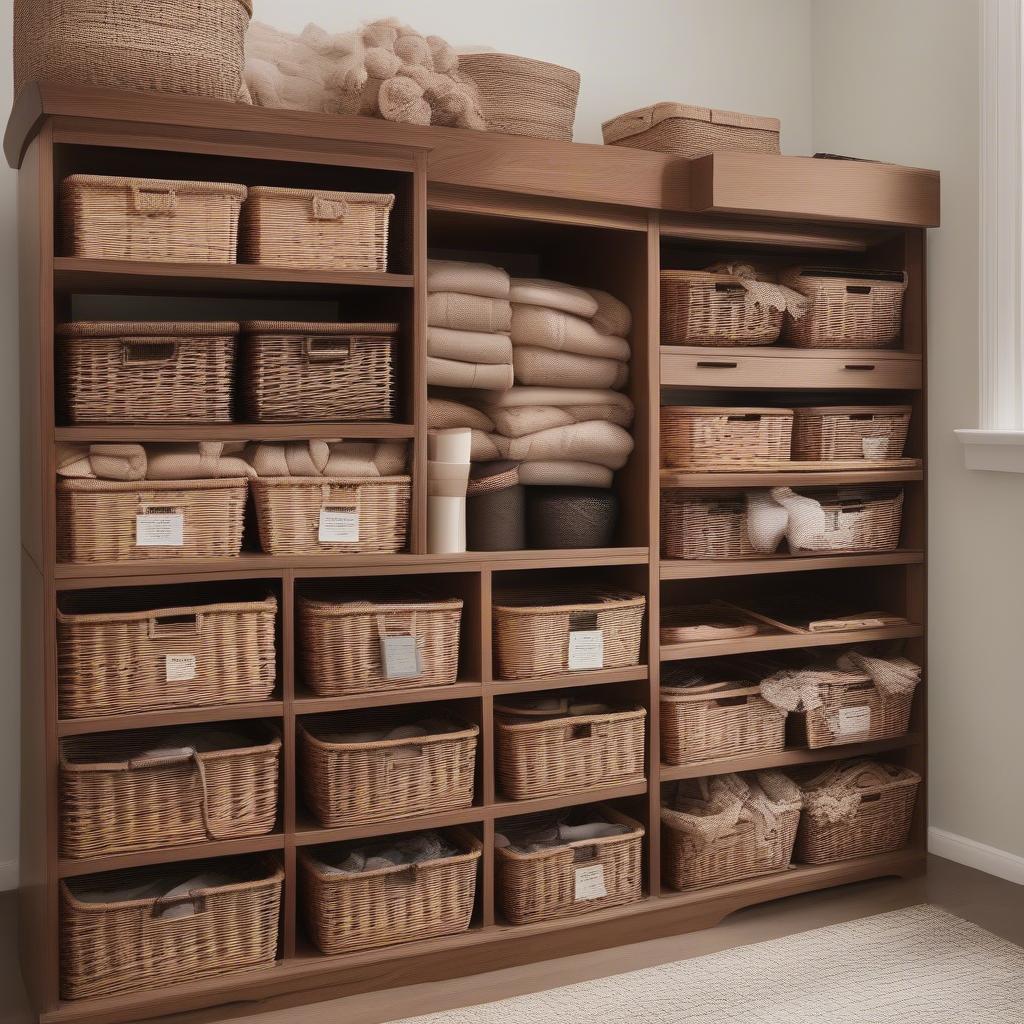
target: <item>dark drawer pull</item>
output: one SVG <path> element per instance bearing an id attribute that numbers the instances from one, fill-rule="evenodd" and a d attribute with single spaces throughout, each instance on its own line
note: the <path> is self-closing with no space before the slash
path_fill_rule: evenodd
<path id="1" fill-rule="evenodd" d="M 843 369 L 854 371 L 872 371 L 876 369 L 875 364 L 860 364 L 855 363 L 851 364 L 845 364 Z"/>
<path id="2" fill-rule="evenodd" d="M 697 361 L 697 368 L 719 368 L 723 369 L 738 368 L 738 362 L 727 361 Z"/>

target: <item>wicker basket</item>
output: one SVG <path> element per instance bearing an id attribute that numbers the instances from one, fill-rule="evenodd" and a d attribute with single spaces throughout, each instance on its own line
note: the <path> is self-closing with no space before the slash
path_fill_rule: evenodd
<path id="1" fill-rule="evenodd" d="M 275 639 L 277 608 L 276 597 L 168 607 L 166 592 L 140 588 L 124 597 L 115 592 L 104 600 L 98 591 L 85 596 L 72 592 L 63 593 L 57 612 L 57 663 L 59 715 L 68 719 L 268 700 L 276 681 Z M 172 596 L 187 598 L 181 590 Z"/>
<path id="2" fill-rule="evenodd" d="M 663 102 L 629 112 L 602 123 L 604 144 L 622 146 L 672 154 L 690 159 L 696 159 L 718 151 L 740 151 L 779 154 L 780 123 L 777 119 L 670 102 Z"/>
<path id="3" fill-rule="evenodd" d="M 870 489 L 809 490 L 802 493 L 821 502 L 826 518 L 826 532 L 814 539 L 813 545 L 805 548 L 796 548 L 790 540 L 790 550 L 795 554 L 801 551 L 837 550 L 859 552 L 895 550 L 899 545 L 902 518 L 903 488 L 874 488 Z"/>
<path id="4" fill-rule="evenodd" d="M 187 557 L 219 558 L 237 556 L 241 548 L 247 481 L 243 478 L 166 481 L 145 480 L 125 482 L 87 479 L 62 479 L 57 482 L 57 561 L 82 563 Z"/>
<path id="5" fill-rule="evenodd" d="M 242 217 L 242 262 L 290 268 L 313 268 L 323 270 L 355 270 L 385 272 L 388 267 L 388 238 L 389 216 L 395 200 L 395 195 L 257 186 L 249 190 Z"/>
<path id="6" fill-rule="evenodd" d="M 889 345 L 900 337 L 902 326 L 902 307 L 907 281 L 905 272 L 863 273 L 825 268 L 797 267 L 780 273 L 780 283 L 806 295 L 811 301 L 810 310 L 798 320 L 786 314 L 783 339 L 799 348 L 874 348 Z"/>
<path id="7" fill-rule="evenodd" d="M 703 492 L 695 493 L 674 489 L 662 490 L 661 503 L 661 543 L 663 557 L 671 559 L 710 559 L 723 560 L 756 557 L 759 553 L 751 546 L 746 527 L 746 502 L 743 494 L 735 492 Z"/>
<path id="8" fill-rule="evenodd" d="M 265 552 L 277 555 L 332 553 L 395 553 L 406 547 L 410 512 L 411 477 L 403 475 L 372 478 L 344 477 L 269 477 L 252 480 L 252 489 L 262 547 Z"/>
<path id="9" fill-rule="evenodd" d="M 642 895 L 642 848 L 645 831 L 642 825 L 605 804 L 573 809 L 570 815 L 596 817 L 629 827 L 631 832 L 608 837 L 568 842 L 564 845 L 531 853 L 520 853 L 505 847 L 495 847 L 498 902 L 505 917 L 513 926 L 563 918 L 639 901 Z M 505 833 L 557 824 L 561 815 L 557 812 L 524 817 L 497 823 L 498 830 Z"/>
<path id="10" fill-rule="evenodd" d="M 338 827 L 468 808 L 473 800 L 478 726 L 467 724 L 458 732 L 441 732 L 417 738 L 341 743 L 330 738 L 345 720 L 323 718 L 298 723 L 301 785 L 306 804 L 323 827 Z M 358 720 L 359 728 L 388 730 L 404 720 L 387 711 L 362 713 Z"/>
<path id="11" fill-rule="evenodd" d="M 829 461 L 862 459 L 873 460 L 896 460 L 903 456 L 911 415 L 911 406 L 853 406 L 849 407 L 808 407 L 795 410 L 793 441 L 793 458 L 801 460 Z"/>
<path id="12" fill-rule="evenodd" d="M 806 745 L 813 749 L 899 737 L 908 733 L 914 693 L 885 695 L 866 674 L 833 670 L 822 670 L 818 684 L 821 706 L 802 714 Z"/>
<path id="13" fill-rule="evenodd" d="M 232 418 L 233 375 L 238 323 L 104 322 L 76 322 L 57 328 L 58 395 L 69 424 L 169 423 L 229 423 Z"/>
<path id="14" fill-rule="evenodd" d="M 73 175 L 63 180 L 60 196 L 65 255 L 88 258 L 166 262 L 231 264 L 236 262 L 239 214 L 248 189 L 241 185 L 220 183 L 81 175 Z"/>
<path id="15" fill-rule="evenodd" d="M 266 727 L 245 738 L 249 746 L 232 746 L 204 726 L 173 733 L 133 732 L 104 733 L 65 738 L 60 744 L 60 848 L 63 856 L 80 858 L 162 848 L 214 840 L 237 839 L 267 834 L 273 829 L 277 814 L 281 739 Z"/>
<path id="16" fill-rule="evenodd" d="M 740 278 L 730 274 L 685 270 L 661 270 L 661 343 L 671 345 L 708 346 L 754 346 L 771 344 L 779 338 L 783 320 L 782 311 L 762 307 L 750 301 Z"/>
<path id="17" fill-rule="evenodd" d="M 399 591 L 379 594 L 368 599 L 333 599 L 328 595 L 300 595 L 297 600 L 297 629 L 303 683 L 319 696 L 326 697 L 381 691 L 388 692 L 412 688 L 441 687 L 454 684 L 458 678 L 460 629 L 463 604 L 462 598 L 431 599 L 425 595 L 416 595 L 405 586 Z M 393 673 L 391 678 L 385 668 L 382 646 L 385 636 L 413 636 L 420 666 L 419 674 Z"/>
<path id="18" fill-rule="evenodd" d="M 642 781 L 645 777 L 644 754 L 644 725 L 647 710 L 637 707 L 603 713 L 554 715 L 550 712 L 535 714 L 514 705 L 495 705 L 495 769 L 500 791 L 506 799 L 523 800 L 563 794 L 599 786 L 613 786 Z"/>
<path id="19" fill-rule="evenodd" d="M 464 853 L 435 860 L 347 874 L 325 870 L 322 862 L 304 850 L 299 852 L 301 875 L 300 896 L 306 928 L 314 945 L 324 954 L 331 955 L 459 933 L 468 930 L 474 906 L 482 843 L 465 829 L 455 828 L 446 831 L 446 837 Z M 345 849 L 326 847 L 320 854 L 336 861 Z"/>
<path id="20" fill-rule="evenodd" d="M 249 322 L 242 324 L 244 335 L 242 358 L 246 418 L 256 422 L 279 421 L 390 421 L 394 419 L 396 323 L 345 323 Z"/>
<path id="21" fill-rule="evenodd" d="M 180 94 L 238 101 L 243 94 L 244 39 L 252 12 L 251 0 L 205 0 L 187 5 L 157 0 L 140 0 L 112 4 L 107 0 L 16 0 L 14 7 L 14 72 L 16 92 L 27 82 L 44 80 L 79 85 Z"/>
<path id="22" fill-rule="evenodd" d="M 824 776 L 812 780 L 805 788 L 808 795 L 808 805 L 802 817 L 796 843 L 795 860 L 810 864 L 822 864 L 890 852 L 904 847 L 908 840 L 920 779 L 916 772 L 896 765 L 862 762 L 858 765 L 842 762 L 834 767 L 864 768 L 863 783 L 856 785 L 854 791 L 860 798 L 858 807 L 851 817 L 833 822 L 813 812 L 813 796 Z M 878 777 L 878 769 L 883 774 L 884 782 Z"/>
<path id="23" fill-rule="evenodd" d="M 548 676 L 582 669 L 627 667 L 639 664 L 645 601 L 643 596 L 624 591 L 590 590 L 584 600 L 579 599 L 580 589 L 537 589 L 509 590 L 495 594 L 493 609 L 496 664 L 498 679 L 511 680 Z M 599 638 L 573 635 L 581 633 L 600 633 L 600 657 L 595 657 L 592 641 Z"/>
<path id="24" fill-rule="evenodd" d="M 794 419 L 794 411 L 789 409 L 679 406 L 669 406 L 661 408 L 660 429 L 660 448 L 663 467 L 684 469 L 722 467 L 738 468 L 762 463 L 789 460 Z"/>
<path id="25" fill-rule="evenodd" d="M 223 872 L 231 862 L 192 862 L 184 868 L 164 865 L 60 881 L 61 994 L 64 999 L 99 997 L 202 979 L 271 966 L 276 958 L 284 872 L 274 860 L 262 859 L 231 869 L 239 881 L 195 890 L 181 897 L 98 901 L 82 899 L 91 886 L 137 885 L 170 877 L 184 881 L 207 868 Z M 190 904 L 195 912 L 183 918 L 163 911 Z"/>
<path id="26" fill-rule="evenodd" d="M 571 141 L 580 81 L 579 72 L 558 65 L 507 54 L 490 52 L 459 55 L 458 71 L 479 88 L 483 114 L 489 130 L 507 134 L 565 141 Z"/>

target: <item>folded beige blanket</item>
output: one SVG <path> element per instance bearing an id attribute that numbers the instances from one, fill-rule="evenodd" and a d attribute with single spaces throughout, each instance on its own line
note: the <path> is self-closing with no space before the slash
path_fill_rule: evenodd
<path id="1" fill-rule="evenodd" d="M 478 396 L 480 401 L 488 408 L 507 408 L 531 406 L 553 406 L 563 408 L 578 405 L 616 405 L 621 411 L 618 415 L 627 414 L 631 423 L 634 412 L 633 403 L 627 395 L 612 389 L 518 385 L 505 392 L 497 395 Z"/>
<path id="2" fill-rule="evenodd" d="M 563 311 L 588 319 L 598 311 L 598 303 L 595 297 L 586 290 L 566 283 L 542 279 L 513 277 L 511 281 L 510 298 L 512 302 Z"/>
<path id="3" fill-rule="evenodd" d="M 493 439 L 503 458 L 523 462 L 582 462 L 604 466 L 613 470 L 621 468 L 626 462 L 634 447 L 633 437 L 625 430 L 614 424 L 603 421 L 588 421 L 552 428 L 516 438 L 493 435 Z"/>
<path id="4" fill-rule="evenodd" d="M 545 348 L 516 345 L 513 352 L 513 364 L 516 383 L 528 385 L 545 385 L 557 380 L 562 386 L 586 388 L 621 388 L 628 382 L 628 364 L 614 359 L 607 359 L 567 352 L 558 352 Z"/>
<path id="5" fill-rule="evenodd" d="M 156 444 L 146 447 L 136 444 L 59 445 L 57 453 L 57 473 L 63 477 L 68 477 L 125 481 L 146 479 L 155 480 L 212 479 L 252 477 L 257 474 L 244 459 L 232 453 L 225 453 L 225 442 L 187 442 L 172 444 Z"/>
<path id="6" fill-rule="evenodd" d="M 491 298 L 508 299 L 510 290 L 510 281 L 508 273 L 499 267 L 481 263 L 446 260 L 428 260 L 427 287 L 429 292 L 454 292 Z"/>
<path id="7" fill-rule="evenodd" d="M 594 420 L 606 421 L 627 428 L 633 419 L 631 412 L 627 415 L 621 407 L 612 404 L 602 405 L 584 405 L 563 407 L 545 406 L 525 406 L 506 409 L 496 408 L 488 410 L 495 431 L 507 438 L 518 438 L 553 428 Z"/>
<path id="8" fill-rule="evenodd" d="M 520 483 L 524 485 L 557 486 L 585 486 L 607 488 L 611 487 L 614 475 L 612 470 L 603 466 L 583 462 L 561 461 L 544 461 L 520 464 L 519 475 Z"/>
<path id="9" fill-rule="evenodd" d="M 597 309 L 591 318 L 592 325 L 601 333 L 621 337 L 627 337 L 632 327 L 632 319 L 629 307 L 618 299 L 606 292 L 600 290 L 587 288 L 588 292 L 597 304 Z"/>
<path id="10" fill-rule="evenodd" d="M 430 396 L 427 405 L 427 424 L 430 429 L 470 428 L 489 433 L 495 429 L 495 425 L 489 416 L 482 410 L 457 401 Z"/>
<path id="11" fill-rule="evenodd" d="M 439 358 L 471 363 L 480 363 L 492 365 L 501 364 L 512 365 L 512 342 L 507 334 L 477 332 L 436 327 L 430 327 L 428 331 L 428 354 Z"/>
<path id="12" fill-rule="evenodd" d="M 515 345 L 533 346 L 627 362 L 631 354 L 629 343 L 625 339 L 599 333 L 589 321 L 565 312 L 537 306 L 513 304 L 511 336 Z"/>
<path id="13" fill-rule="evenodd" d="M 511 303 L 507 300 L 454 292 L 435 292 L 427 296 L 427 317 L 429 326 L 471 331 L 480 331 L 490 333 L 508 333 L 511 328 Z"/>
<path id="14" fill-rule="evenodd" d="M 145 479 L 148 460 L 145 449 L 140 444 L 102 444 L 82 445 L 58 443 L 57 448 L 57 474 L 62 477 L 129 481 Z"/>
<path id="15" fill-rule="evenodd" d="M 514 380 L 512 366 L 507 364 L 485 364 L 440 358 L 427 355 L 427 383 L 435 386 L 503 391 L 511 387 Z"/>
<path id="16" fill-rule="evenodd" d="M 406 445 L 402 442 L 310 441 L 252 443 L 245 448 L 245 457 L 260 477 L 380 477 L 401 475 L 406 472 Z"/>

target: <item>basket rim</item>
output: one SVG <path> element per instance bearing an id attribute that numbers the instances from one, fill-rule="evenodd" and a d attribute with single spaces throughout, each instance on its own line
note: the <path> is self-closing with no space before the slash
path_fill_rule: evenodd
<path id="1" fill-rule="evenodd" d="M 532 598 L 546 593 L 557 595 L 557 591 L 537 589 L 509 589 L 495 594 L 492 604 L 493 611 L 499 611 L 511 615 L 531 615 L 567 612 L 633 608 L 646 606 L 646 599 L 644 595 L 629 591 L 596 591 L 600 595 L 604 595 L 608 599 L 588 602 L 562 602 L 554 601 L 548 604 L 510 604 L 504 603 L 518 594 Z"/>
<path id="2" fill-rule="evenodd" d="M 56 611 L 57 621 L 68 625 L 147 621 L 154 618 L 177 616 L 200 615 L 215 613 L 256 612 L 277 614 L 277 600 L 275 595 L 269 593 L 266 598 L 249 601 L 223 602 L 200 605 L 162 607 L 149 610 L 117 612 L 64 612 L 58 607 Z"/>
<path id="3" fill-rule="evenodd" d="M 661 412 L 662 418 L 682 418 L 707 415 L 721 415 L 725 416 L 755 414 L 763 416 L 779 416 L 784 418 L 794 416 L 795 409 L 786 408 L 750 407 L 726 407 L 692 406 L 670 406 L 662 407 Z"/>
<path id="4" fill-rule="evenodd" d="M 76 173 L 65 177 L 61 184 L 62 190 L 87 187 L 119 190 L 125 187 L 156 187 L 182 194 L 223 194 L 244 200 L 250 190 L 244 185 L 237 183 L 173 179 L 165 179 Z"/>
<path id="5" fill-rule="evenodd" d="M 632 831 L 618 835 L 568 841 L 561 845 L 530 853 L 517 853 L 506 847 L 495 847 L 494 852 L 496 857 L 519 861 L 539 861 L 563 855 L 568 851 L 586 847 L 612 845 L 632 841 L 643 837 L 646 833 L 645 827 L 639 822 L 604 804 L 594 804 L 591 809 L 605 816 L 606 821 L 630 826 Z"/>
<path id="6" fill-rule="evenodd" d="M 247 334 L 272 333 L 296 334 L 341 335 L 355 334 L 370 335 L 377 334 L 384 336 L 397 334 L 400 328 L 398 322 L 324 322 L 251 320 L 240 322 L 241 332 Z"/>
<path id="7" fill-rule="evenodd" d="M 397 196 L 393 193 L 377 193 L 304 188 L 292 188 L 280 186 L 267 186 L 261 185 L 248 188 L 248 199 L 251 201 L 262 198 L 278 198 L 311 199 L 320 196 L 329 200 L 380 206 L 390 210 Z"/>
<path id="8" fill-rule="evenodd" d="M 718 684 L 702 684 L 694 688 L 668 685 L 660 685 L 659 696 L 662 703 L 705 703 L 716 699 L 740 696 L 761 696 L 761 689 L 759 684 L 739 686 L 726 689 L 712 689 L 712 687 L 728 687 L 731 681 L 725 681 Z"/>
<path id="9" fill-rule="evenodd" d="M 660 270 L 660 280 L 665 281 L 677 281 L 681 282 L 688 281 L 703 281 L 707 282 L 718 281 L 723 283 L 742 284 L 744 280 L 736 275 L 704 270 L 694 270 L 665 268 Z M 755 277 L 754 280 L 762 280 Z"/>
<path id="10" fill-rule="evenodd" d="M 304 722 L 297 722 L 297 730 L 304 739 L 313 745 L 326 751 L 337 752 L 360 752 L 389 749 L 407 746 L 423 746 L 434 745 L 448 741 L 458 741 L 479 737 L 480 727 L 472 723 L 464 723 L 464 728 L 458 731 L 433 734 L 424 736 L 346 743 L 324 740 L 315 735 Z"/>
<path id="11" fill-rule="evenodd" d="M 495 710 L 495 725 L 502 729 L 512 732 L 543 731 L 589 724 L 631 721 L 645 718 L 647 714 L 646 709 L 638 705 L 632 708 L 609 712 L 577 715 L 570 715 L 543 720 L 512 721 L 510 712 Z"/>
<path id="12" fill-rule="evenodd" d="M 140 322 L 120 321 L 70 321 L 57 326 L 55 334 L 59 338 L 91 338 L 102 339 L 122 336 L 162 336 L 169 335 L 194 336 L 215 336 L 238 335 L 241 324 L 231 321 L 144 321 Z"/>
<path id="13" fill-rule="evenodd" d="M 892 776 L 888 782 L 871 786 L 859 787 L 854 790 L 857 794 L 872 794 L 889 792 L 896 789 L 919 785 L 922 780 L 922 776 L 912 769 L 886 762 L 873 761 L 873 763 Z M 833 762 L 825 772 L 806 782 L 803 787 L 804 793 L 812 793 L 821 788 L 818 784 L 823 777 L 834 768 L 843 762 Z"/>
<path id="14" fill-rule="evenodd" d="M 602 133 L 607 143 L 631 137 L 652 129 L 663 121 L 679 119 L 717 124 L 737 128 L 767 131 L 779 134 L 781 130 L 781 119 L 765 115 L 755 115 L 698 105 L 687 104 L 676 101 L 661 101 L 622 113 L 602 123 Z M 630 125 L 629 121 L 641 121 L 636 125 Z"/>
<path id="15" fill-rule="evenodd" d="M 336 601 L 299 594 L 296 603 L 303 607 L 304 613 L 316 616 L 328 616 L 332 617 L 395 613 L 404 615 L 413 612 L 437 612 L 462 611 L 465 602 L 463 598 L 446 598 L 435 601 L 400 601 L 380 602 L 368 600 Z"/>
<path id="16" fill-rule="evenodd" d="M 780 276 L 786 276 L 792 278 L 845 286 L 850 282 L 863 284 L 867 282 L 878 287 L 887 287 L 902 291 L 906 289 L 908 281 L 908 276 L 905 270 L 899 272 L 902 276 L 902 280 L 894 280 L 882 277 L 873 277 L 867 272 L 860 275 L 843 276 L 839 274 L 827 273 L 828 268 L 817 265 L 805 265 L 801 264 L 786 268 L 780 271 Z"/>
<path id="17" fill-rule="evenodd" d="M 207 478 L 176 480 L 154 480 L 146 479 L 126 481 L 120 481 L 85 478 L 66 477 L 58 479 L 57 484 L 58 490 L 91 493 L 124 493 L 154 491 L 193 490 L 211 489 L 222 490 L 245 489 L 250 481 L 245 477 Z"/>
<path id="18" fill-rule="evenodd" d="M 794 409 L 795 415 L 812 415 L 816 416 L 833 415 L 841 415 L 871 413 L 878 415 L 903 415 L 912 414 L 912 405 L 901 405 L 881 406 L 873 405 L 871 406 L 822 406 L 800 407 Z"/>
<path id="19" fill-rule="evenodd" d="M 671 831 L 679 833 L 683 831 L 676 820 L 673 820 L 674 816 L 683 813 L 662 802 L 659 811 L 659 820 L 661 825 Z M 802 814 L 803 799 L 790 801 L 776 802 L 775 806 L 779 815 L 796 815 L 798 825 Z M 737 824 L 742 823 L 751 824 L 757 819 L 744 808 L 741 812 Z M 730 835 L 722 838 L 731 838 Z"/>
<path id="20" fill-rule="evenodd" d="M 480 51 L 482 52 L 462 53 L 458 54 L 458 62 L 460 66 L 467 61 L 482 68 L 489 64 L 494 64 L 507 73 L 511 62 L 519 65 L 521 71 L 529 71 L 540 72 L 546 78 L 554 77 L 561 79 L 562 83 L 578 89 L 581 81 L 581 74 L 574 69 L 553 63 L 519 55 L 496 51 Z"/>
<path id="21" fill-rule="evenodd" d="M 275 477 L 269 476 L 252 478 L 251 482 L 253 486 L 279 487 L 350 486 L 388 486 L 411 485 L 411 475 L 397 475 L 395 476 L 365 477 L 346 476 L 342 477 L 314 476 L 307 477 L 303 476 Z"/>

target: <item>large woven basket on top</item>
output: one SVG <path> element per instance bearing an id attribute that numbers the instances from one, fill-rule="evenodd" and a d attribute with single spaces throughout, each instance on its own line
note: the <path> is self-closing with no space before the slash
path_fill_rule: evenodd
<path id="1" fill-rule="evenodd" d="M 807 799 L 796 842 L 795 859 L 803 863 L 821 864 L 889 852 L 902 848 L 907 843 L 921 777 L 915 771 L 895 765 L 864 761 L 860 762 L 839 762 L 820 776 L 813 779 L 804 787 Z M 834 768 L 853 775 L 852 785 L 844 791 L 859 798 L 845 816 L 836 822 L 834 815 L 817 812 L 815 804 L 816 795 L 827 783 Z"/>
<path id="2" fill-rule="evenodd" d="M 463 602 L 461 598 L 432 599 L 403 589 L 388 596 L 384 593 L 368 599 L 335 599 L 326 594 L 301 594 L 297 600 L 297 630 L 303 683 L 318 695 L 325 697 L 368 692 L 454 685 L 458 675 L 460 627 Z M 419 660 L 419 673 L 388 678 L 381 647 L 387 636 L 413 636 Z"/>
<path id="3" fill-rule="evenodd" d="M 247 484 L 244 478 L 225 479 L 114 481 L 86 479 L 62 479 L 57 482 L 57 559 L 62 562 L 94 562 L 183 557 L 231 557 L 240 554 Z M 168 535 L 169 543 L 137 543 L 142 537 L 154 538 L 153 522 L 171 525 L 180 516 L 182 544 L 176 544 L 177 537 Z"/>
<path id="4" fill-rule="evenodd" d="M 783 312 L 755 304 L 748 296 L 740 278 L 729 274 L 689 270 L 662 270 L 660 275 L 661 289 L 660 307 L 661 344 L 699 346 L 754 346 L 771 344 L 779 338 L 783 322 Z"/>
<path id="5" fill-rule="evenodd" d="M 806 407 L 795 410 L 793 438 L 793 458 L 803 460 L 895 460 L 903 456 L 912 411 L 910 406 L 834 406 L 830 407 Z"/>
<path id="6" fill-rule="evenodd" d="M 88 424 L 152 422 L 167 423 L 226 423 L 231 421 L 235 348 L 239 325 L 231 322 L 75 322 L 57 328 L 57 392 L 70 424 Z"/>
<path id="7" fill-rule="evenodd" d="M 16 91 L 29 81 L 56 81 L 69 84 L 203 96 L 233 101 L 243 96 L 244 39 L 252 12 L 251 0 L 200 0 L 190 4 L 169 3 L 164 0 L 134 0 L 112 4 L 107 0 L 16 0 L 14 7 L 14 74 Z"/>
<path id="8" fill-rule="evenodd" d="M 789 460 L 794 417 L 791 409 L 681 406 L 668 406 L 661 409 L 660 428 L 660 447 L 663 466 L 667 468 L 739 467 L 766 462 Z"/>
<path id="9" fill-rule="evenodd" d="M 662 490 L 661 503 L 661 543 L 663 557 L 677 559 L 735 559 L 755 557 L 759 554 L 751 545 L 746 528 L 746 505 L 743 493 L 707 491 L 694 493 L 676 489 Z"/>
<path id="10" fill-rule="evenodd" d="M 899 339 L 902 328 L 902 308 L 907 279 L 905 272 L 857 272 L 846 269 L 795 267 L 780 273 L 780 283 L 806 295 L 812 301 L 809 309 L 799 320 L 787 313 L 783 333 L 784 340 L 798 347 L 815 348 L 874 348 L 888 345 Z"/>
<path id="11" fill-rule="evenodd" d="M 642 895 L 642 848 L 645 831 L 641 824 L 606 805 L 592 805 L 570 811 L 569 820 L 584 816 L 627 826 L 630 831 L 618 835 L 568 842 L 558 846 L 523 854 L 503 845 L 495 848 L 497 897 L 505 918 L 514 925 L 565 918 L 638 901 Z M 498 822 L 498 830 L 514 843 L 518 834 L 557 825 L 566 812 L 552 812 Z M 606 895 L 597 895 L 603 889 Z"/>
<path id="12" fill-rule="evenodd" d="M 790 540 L 791 552 L 830 550 L 865 551 L 891 551 L 899 546 L 904 494 L 902 488 L 874 488 L 862 490 L 809 490 L 801 492 L 820 502 L 825 513 L 826 528 L 824 533 L 815 537 L 813 543 L 805 548 L 796 548 Z"/>
<path id="13" fill-rule="evenodd" d="M 645 597 L 634 593 L 599 589 L 548 588 L 541 589 L 506 590 L 495 594 L 493 609 L 496 666 L 498 678 L 508 680 L 554 675 L 575 670 L 570 661 L 571 633 L 600 631 L 603 650 L 600 666 L 586 667 L 618 668 L 639 664 Z"/>
<path id="14" fill-rule="evenodd" d="M 248 189 L 236 184 L 100 176 L 76 174 L 64 179 L 61 186 L 60 201 L 65 256 L 119 260 L 231 264 L 237 261 L 239 213 Z"/>
<path id="15" fill-rule="evenodd" d="M 251 862 L 191 862 L 184 867 L 163 865 L 64 880 L 60 882 L 61 994 L 64 999 L 96 998 L 271 966 L 276 958 L 284 872 L 275 860 L 261 858 Z M 91 894 L 97 889 L 115 889 L 119 886 L 142 888 L 148 883 L 168 879 L 168 889 L 206 870 L 229 873 L 239 880 L 197 889 L 172 898 L 99 898 Z M 186 906 L 193 912 L 184 917 L 168 912 Z"/>
<path id="16" fill-rule="evenodd" d="M 483 114 L 489 130 L 508 134 L 566 141 L 571 141 L 580 81 L 579 72 L 561 66 L 513 55 L 491 52 L 459 55 L 458 71 L 473 82 L 479 90 Z"/>
<path id="17" fill-rule="evenodd" d="M 190 727 L 187 738 L 183 733 L 163 736 L 149 732 L 104 733 L 65 738 L 61 743 L 60 774 L 61 854 L 71 857 L 98 856 L 215 840 L 238 839 L 271 832 L 276 820 L 281 739 L 265 727 L 237 737 L 238 745 L 207 728 Z"/>
<path id="18" fill-rule="evenodd" d="M 905 735 L 909 728 L 914 693 L 887 695 L 877 688 L 869 675 L 823 668 L 818 679 L 818 692 L 822 705 L 802 714 L 806 745 L 813 749 L 892 738 Z"/>
<path id="19" fill-rule="evenodd" d="M 594 713 L 569 713 L 536 712 L 511 704 L 495 704 L 495 769 L 501 793 L 508 799 L 521 800 L 551 796 L 599 786 L 612 786 L 644 780 L 644 725 L 646 710 L 640 707 Z"/>
<path id="20" fill-rule="evenodd" d="M 406 547 L 410 511 L 411 477 L 402 475 L 371 478 L 357 477 L 268 477 L 252 480 L 252 489 L 262 549 L 267 553 L 284 555 L 334 553 L 395 553 Z M 336 524 L 344 517 L 343 524 L 334 532 L 325 524 L 332 515 Z"/>
<path id="21" fill-rule="evenodd" d="M 330 955 L 464 932 L 469 926 L 475 900 L 478 866 L 483 847 L 479 840 L 463 828 L 452 828 L 444 834 L 463 853 L 434 860 L 367 871 L 348 873 L 327 870 L 324 857 L 332 863 L 344 859 L 345 847 L 325 847 L 315 857 L 304 850 L 299 852 L 300 896 L 306 928 L 314 945 L 323 953 Z"/>
<path id="22" fill-rule="evenodd" d="M 64 592 L 57 610 L 57 662 L 59 715 L 64 719 L 267 700 L 272 695 L 276 677 L 275 632 L 277 601 L 272 594 L 262 599 L 168 606 L 165 592 L 139 588 L 129 594 Z M 176 590 L 172 597 L 186 598 L 186 593 Z"/>
<path id="23" fill-rule="evenodd" d="M 417 738 L 346 741 L 334 738 L 340 728 L 353 728 L 352 722 L 333 717 L 299 723 L 298 730 L 302 789 L 306 803 L 323 827 L 337 827 L 465 808 L 472 805 L 478 726 L 467 724 L 457 731 L 436 732 Z M 359 730 L 386 731 L 408 720 L 386 711 L 362 713 L 358 718 Z"/>
<path id="24" fill-rule="evenodd" d="M 395 200 L 395 195 L 257 186 L 250 189 L 242 215 L 241 248 L 243 262 L 285 267 L 342 270 L 386 271 L 388 266 L 388 238 L 389 216 Z"/>
<path id="25" fill-rule="evenodd" d="M 394 417 L 396 323 L 324 323 L 256 321 L 243 323 L 242 363 L 244 378 L 243 394 L 247 418 L 256 422 L 277 421 L 391 421 Z"/>

